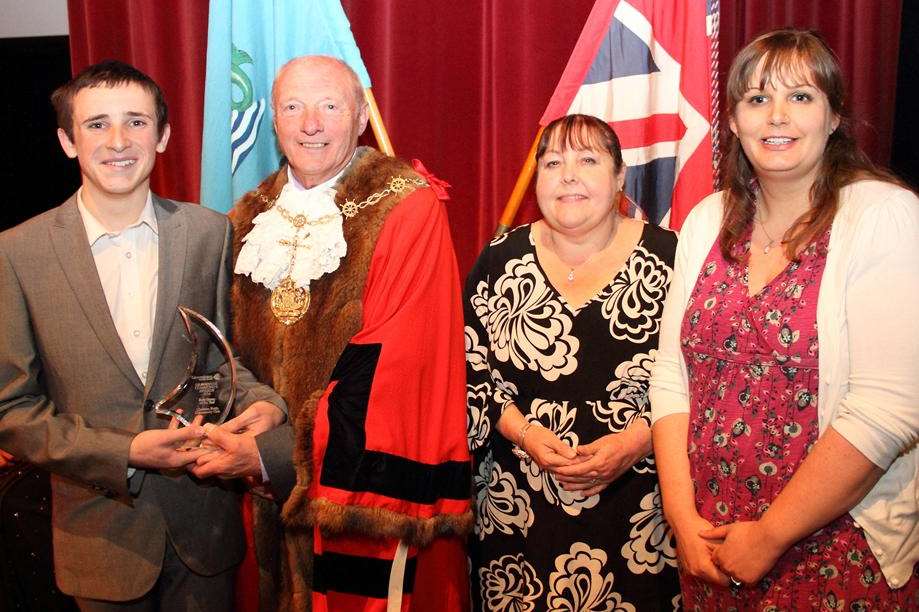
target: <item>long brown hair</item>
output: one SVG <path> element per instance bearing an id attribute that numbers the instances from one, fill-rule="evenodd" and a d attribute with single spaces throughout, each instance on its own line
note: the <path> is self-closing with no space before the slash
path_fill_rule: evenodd
<path id="1" fill-rule="evenodd" d="M 761 35 L 740 51 L 732 64 L 726 85 L 729 113 L 733 118 L 738 104 L 744 97 L 759 64 L 763 62 L 758 87 L 762 90 L 767 83 L 792 75 L 803 78 L 826 95 L 830 109 L 839 119 L 839 125 L 829 136 L 815 180 L 810 189 L 810 209 L 787 230 L 782 240 L 788 260 L 796 259 L 799 251 L 829 229 L 837 212 L 840 189 L 857 180 L 873 178 L 902 185 L 901 181 L 887 171 L 876 167 L 858 146 L 852 133 L 852 121 L 846 103 L 842 74 L 836 56 L 819 33 L 807 30 L 781 29 Z M 735 134 L 727 132 L 728 150 L 723 168 L 724 200 L 724 216 L 719 236 L 719 245 L 723 256 L 730 261 L 736 260 L 732 252 L 754 219 L 756 194 L 758 189 L 756 175 Z"/>

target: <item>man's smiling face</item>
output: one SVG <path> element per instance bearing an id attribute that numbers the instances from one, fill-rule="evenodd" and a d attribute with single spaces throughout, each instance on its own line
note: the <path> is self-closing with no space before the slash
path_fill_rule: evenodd
<path id="1" fill-rule="evenodd" d="M 292 63 L 284 68 L 278 77 L 274 90 L 274 125 L 281 151 L 286 156 L 297 179 L 306 187 L 312 187 L 333 177 L 348 164 L 357 145 L 358 138 L 366 127 L 368 116 L 367 106 L 358 95 L 360 87 L 340 64 L 320 57 Z"/>
<path id="2" fill-rule="evenodd" d="M 149 179 L 157 154 L 165 150 L 170 132 L 168 124 L 163 127 L 161 135 L 156 122 L 155 103 L 153 95 L 135 82 L 112 87 L 100 86 L 81 89 L 73 98 L 73 139 L 69 138 L 64 130 L 58 129 L 58 136 L 65 153 L 71 158 L 78 158 L 84 187 L 90 192 L 90 197 L 96 196 L 108 198 L 129 197 L 149 188 Z"/>

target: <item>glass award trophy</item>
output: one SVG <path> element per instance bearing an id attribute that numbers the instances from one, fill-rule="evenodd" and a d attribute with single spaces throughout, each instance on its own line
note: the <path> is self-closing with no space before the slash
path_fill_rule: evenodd
<path id="1" fill-rule="evenodd" d="M 186 331 L 185 338 L 191 345 L 191 353 L 184 377 L 174 388 L 161 399 L 153 404 L 153 409 L 156 414 L 176 418 L 183 426 L 188 426 L 200 415 L 200 423 L 213 423 L 218 425 L 224 422 L 231 412 L 236 398 L 237 376 L 236 365 L 231 348 L 225 336 L 217 326 L 203 315 L 194 310 L 180 305 L 178 310 Z M 210 372 L 206 371 L 208 350 L 204 351 L 203 359 L 199 353 L 197 332 L 193 322 L 205 330 L 224 357 L 226 368 L 221 368 L 226 372 L 216 371 Z M 182 408 L 178 405 L 180 401 L 184 404 Z"/>

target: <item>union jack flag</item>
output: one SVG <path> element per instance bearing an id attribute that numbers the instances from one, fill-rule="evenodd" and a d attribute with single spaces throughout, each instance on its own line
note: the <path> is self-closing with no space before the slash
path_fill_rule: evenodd
<path id="1" fill-rule="evenodd" d="M 559 83 L 539 124 L 544 125 L 568 113 L 591 114 L 608 122 L 619 135 L 627 168 L 626 188 L 630 209 L 622 211 L 677 230 L 692 207 L 713 189 L 712 109 L 717 90 L 713 85 L 712 41 L 717 41 L 717 2 L 712 0 L 597 0 L 590 14 Z"/>

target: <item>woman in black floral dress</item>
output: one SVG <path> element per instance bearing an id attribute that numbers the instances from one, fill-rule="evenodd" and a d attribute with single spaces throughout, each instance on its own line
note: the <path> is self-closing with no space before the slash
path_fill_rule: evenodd
<path id="1" fill-rule="evenodd" d="M 671 232 L 617 214 L 625 173 L 618 138 L 603 121 L 573 114 L 547 126 L 537 151 L 538 172 L 536 194 L 544 220 L 518 228 L 491 243 L 483 252 L 467 282 L 465 294 L 469 440 L 475 463 L 476 526 L 470 549 L 474 599 L 477 609 L 526 611 L 549 610 L 672 610 L 679 606 L 674 543 L 662 513 L 650 443 L 647 391 L 650 366 L 657 348 L 659 319 L 669 282 L 676 240 Z"/>

